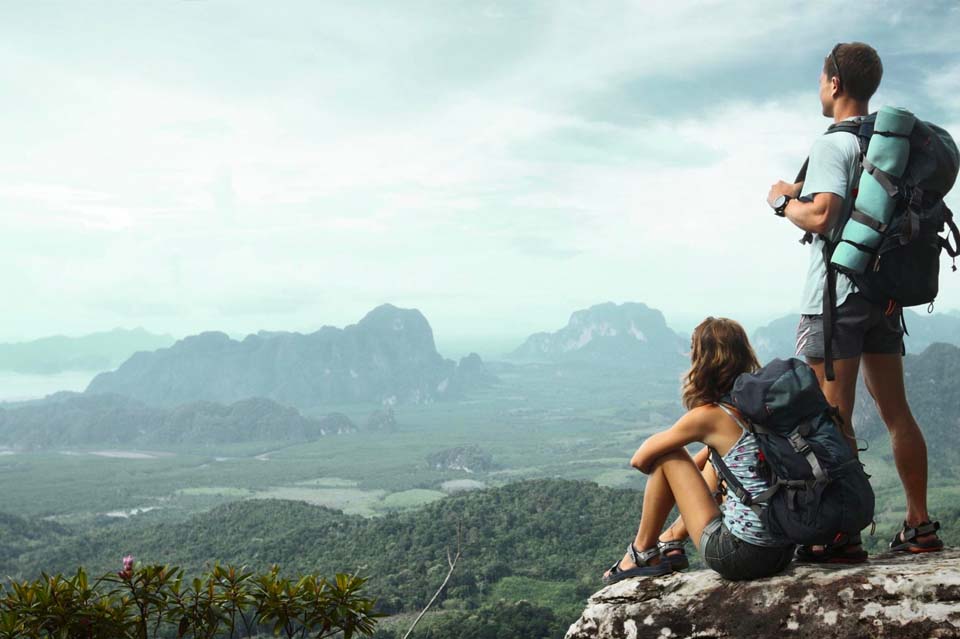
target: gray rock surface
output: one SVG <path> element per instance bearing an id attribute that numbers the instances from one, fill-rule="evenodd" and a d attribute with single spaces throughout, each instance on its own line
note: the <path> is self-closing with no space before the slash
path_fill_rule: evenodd
<path id="1" fill-rule="evenodd" d="M 779 576 L 751 582 L 729 582 L 710 570 L 676 574 L 660 579 L 630 579 L 608 586 L 592 596 L 581 618 L 570 627 L 565 639 L 622 639 L 711 637 L 716 638 L 895 638 L 899 639 L 960 637 L 960 550 L 952 549 L 937 553 L 914 556 L 877 555 L 864 565 L 831 567 L 796 564 Z"/>

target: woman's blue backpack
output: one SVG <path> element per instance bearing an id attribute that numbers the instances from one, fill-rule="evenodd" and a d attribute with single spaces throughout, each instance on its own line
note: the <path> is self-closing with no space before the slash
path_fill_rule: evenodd
<path id="1" fill-rule="evenodd" d="M 839 426 L 839 412 L 826 401 L 813 370 L 801 360 L 791 358 L 787 360 L 776 359 L 754 373 L 740 374 L 724 402 L 733 406 L 748 420 L 747 427 L 757 438 L 760 450 L 760 475 L 767 479 L 770 488 L 755 496 L 746 491 L 715 450 L 711 450 L 711 461 L 730 493 L 757 513 L 771 534 L 788 539 L 797 544 L 824 544 L 832 542 L 841 534 L 855 535 L 872 522 L 874 513 L 874 494 L 863 466 Z"/>

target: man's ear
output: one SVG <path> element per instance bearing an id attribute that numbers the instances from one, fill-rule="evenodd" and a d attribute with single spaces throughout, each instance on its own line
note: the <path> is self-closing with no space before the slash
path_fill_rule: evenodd
<path id="1" fill-rule="evenodd" d="M 837 76 L 833 76 L 830 80 L 831 86 L 831 96 L 835 99 L 840 96 L 841 91 L 839 78 Z"/>

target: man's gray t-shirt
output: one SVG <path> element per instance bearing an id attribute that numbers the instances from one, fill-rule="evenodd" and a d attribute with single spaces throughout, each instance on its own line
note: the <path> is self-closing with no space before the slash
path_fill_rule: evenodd
<path id="1" fill-rule="evenodd" d="M 860 150 L 857 136 L 847 131 L 822 135 L 814 144 L 809 155 L 809 164 L 800 197 L 804 197 L 827 192 L 836 194 L 844 199 L 844 210 L 847 210 L 860 160 Z M 826 270 L 823 258 L 823 241 L 818 235 L 814 235 L 801 305 L 801 314 L 817 315 L 822 313 L 823 293 L 826 276 Z M 849 294 L 858 290 L 848 276 L 838 272 L 836 280 L 836 305 L 840 306 Z M 827 235 L 835 242 L 843 219 L 839 219 Z"/>

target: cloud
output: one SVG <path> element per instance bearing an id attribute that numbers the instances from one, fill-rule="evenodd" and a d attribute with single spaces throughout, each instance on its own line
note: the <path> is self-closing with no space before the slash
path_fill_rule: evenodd
<path id="1" fill-rule="evenodd" d="M 942 109 L 960 110 L 960 64 L 953 64 L 927 73 L 924 82 L 925 89 L 931 100 L 938 104 Z"/>
<path id="2" fill-rule="evenodd" d="M 771 215 L 763 199 L 772 181 L 791 177 L 825 124 L 816 102 L 816 72 L 822 55 L 837 39 L 875 41 L 889 72 L 877 102 L 905 103 L 920 112 L 936 103 L 956 107 L 958 68 L 940 64 L 957 47 L 958 12 L 946 6 L 912 9 L 909 32 L 887 20 L 891 3 L 876 3 L 851 30 L 822 30 L 845 4 L 789 2 L 761 12 L 753 2 L 662 3 L 606 2 L 586 4 L 543 2 L 525 3 L 386 5 L 290 3 L 281 12 L 258 3 L 183 3 L 164 8 L 117 5 L 104 14 L 87 7 L 18 4 L 0 27 L 1 79 L 7 99 L 0 129 L 0 267 L 14 273 L 2 311 L 16 333 L 73 330 L 72 322 L 96 328 L 154 315 L 175 333 L 221 325 L 232 332 L 353 321 L 380 300 L 420 305 L 460 333 L 487 330 L 488 319 L 518 315 L 510 330 L 536 326 L 603 298 L 645 301 L 672 313 L 696 314 L 732 305 L 732 313 L 779 314 L 797 300 L 807 254 L 795 244 L 797 231 Z M 944 304 L 960 305 L 947 289 Z"/>
<path id="3" fill-rule="evenodd" d="M 579 249 L 560 246 L 547 237 L 521 236 L 513 239 L 513 246 L 520 252 L 527 255 L 552 259 L 559 259 L 563 260 L 572 258 L 583 253 Z"/>

